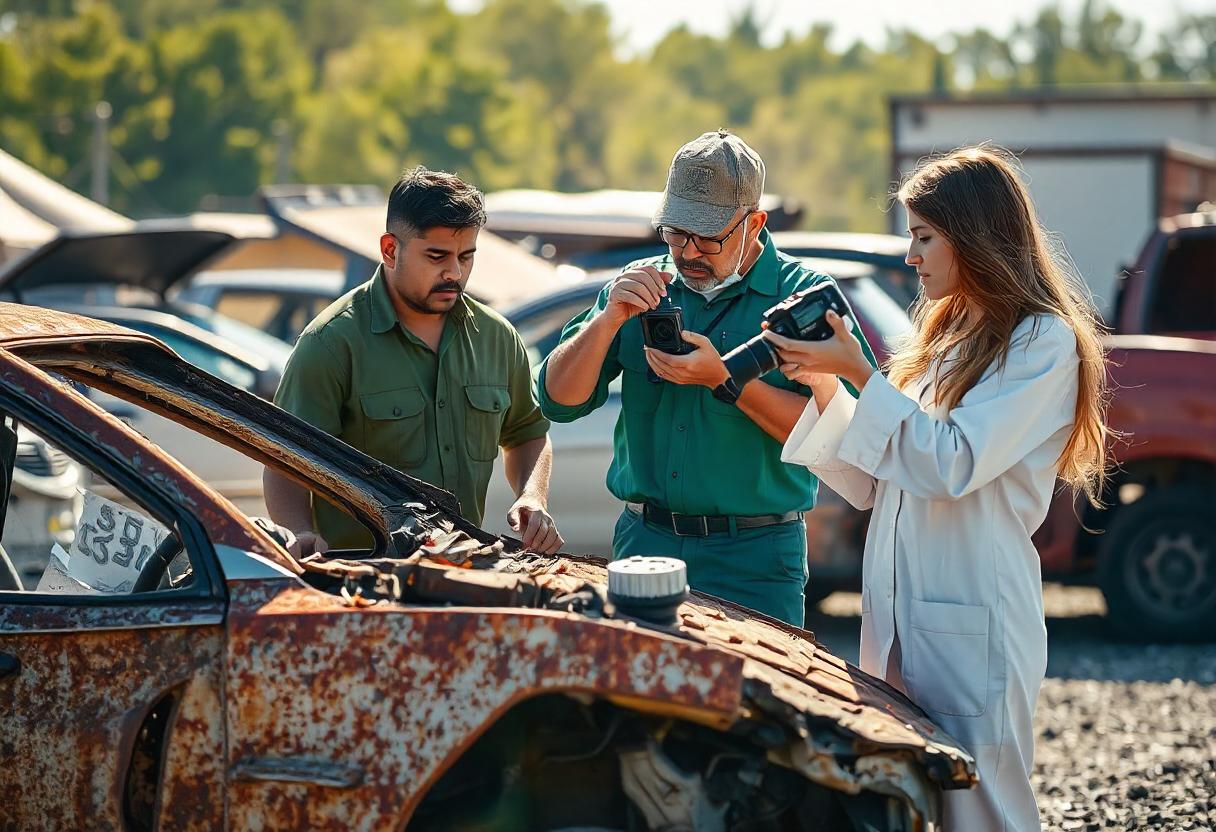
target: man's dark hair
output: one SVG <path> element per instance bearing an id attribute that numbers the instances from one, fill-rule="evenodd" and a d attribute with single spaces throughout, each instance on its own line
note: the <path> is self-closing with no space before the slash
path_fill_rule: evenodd
<path id="1" fill-rule="evenodd" d="M 454 228 L 482 227 L 487 222 L 483 196 L 479 190 L 451 173 L 429 170 L 421 165 L 405 172 L 394 186 L 388 199 L 386 229 L 408 239 L 435 227 Z"/>

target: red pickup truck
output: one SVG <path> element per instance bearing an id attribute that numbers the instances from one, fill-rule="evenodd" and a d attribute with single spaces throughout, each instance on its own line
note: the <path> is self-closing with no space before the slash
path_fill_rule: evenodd
<path id="1" fill-rule="evenodd" d="M 1110 427 L 1119 433 L 1111 441 L 1113 469 L 1103 508 L 1097 510 L 1061 491 L 1034 540 L 1040 551 L 1044 577 L 1099 585 L 1106 599 L 1110 627 L 1124 636 L 1148 640 L 1204 640 L 1216 638 L 1216 210 L 1164 219 L 1146 241 L 1135 266 L 1124 271 L 1113 319 L 1114 333 L 1109 339 Z"/>

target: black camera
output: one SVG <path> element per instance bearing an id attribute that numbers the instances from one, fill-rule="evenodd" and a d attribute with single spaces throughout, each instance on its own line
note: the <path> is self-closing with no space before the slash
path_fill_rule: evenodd
<path id="1" fill-rule="evenodd" d="M 790 296 L 767 310 L 763 315 L 769 330 L 790 339 L 808 341 L 822 341 L 832 337 L 833 331 L 825 316 L 830 309 L 842 317 L 852 314 L 847 302 L 834 282 L 827 282 Z M 780 364 L 777 349 L 761 335 L 757 335 L 724 356 L 724 363 L 736 385 L 741 388 L 749 382 L 776 368 Z"/>
<path id="2" fill-rule="evenodd" d="M 663 297 L 658 308 L 642 312 L 639 316 L 645 345 L 665 353 L 676 355 L 684 355 L 694 351 L 693 346 L 684 340 L 681 333 L 684 329 L 681 308 L 673 305 L 668 297 Z"/>

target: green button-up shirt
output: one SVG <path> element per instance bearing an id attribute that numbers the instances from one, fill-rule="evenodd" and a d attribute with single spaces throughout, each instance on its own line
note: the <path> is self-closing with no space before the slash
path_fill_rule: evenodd
<path id="1" fill-rule="evenodd" d="M 537 393 L 543 413 L 554 422 L 574 421 L 607 401 L 609 382 L 622 375 L 622 408 L 614 433 L 614 456 L 606 479 L 609 490 L 620 500 L 653 503 L 679 513 L 717 515 L 758 515 L 810 509 L 814 503 L 818 480 L 805 467 L 781 462 L 782 446 L 735 406 L 717 401 L 706 387 L 649 381 L 640 322 L 635 316 L 621 327 L 607 354 L 593 395 L 582 405 L 565 406 L 553 401 L 544 389 L 548 362 L 541 367 Z M 763 251 L 742 282 L 728 287 L 710 302 L 675 279 L 667 289 L 673 304 L 681 307 L 686 329 L 703 333 L 723 355 L 759 333 L 764 311 L 787 296 L 832 278 L 805 268 L 800 262 L 777 252 L 767 232 L 762 232 Z M 591 308 L 573 319 L 563 330 L 561 341 L 569 340 L 606 307 L 609 285 Z M 810 391 L 774 370 L 762 377 L 763 382 L 808 396 Z M 630 265 L 649 265 L 672 274 L 678 273 L 669 254 Z M 726 303 L 732 305 L 711 333 L 704 331 Z M 874 359 L 859 329 L 853 328 L 872 364 Z"/>
<path id="2" fill-rule="evenodd" d="M 545 435 L 549 426 L 534 398 L 528 356 L 518 333 L 502 316 L 464 295 L 448 315 L 437 353 L 400 323 L 388 295 L 383 274 L 378 268 L 372 279 L 343 296 L 324 311 L 301 333 L 275 397 L 277 405 L 383 462 L 455 494 L 467 519 L 481 524 L 487 488 L 499 447 L 512 448 Z M 367 546 L 371 537 L 348 515 L 322 500 L 314 500 L 316 528 L 333 548 Z"/>

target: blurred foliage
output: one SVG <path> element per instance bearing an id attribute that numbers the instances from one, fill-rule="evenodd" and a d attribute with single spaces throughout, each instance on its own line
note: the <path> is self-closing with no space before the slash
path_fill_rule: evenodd
<path id="1" fill-rule="evenodd" d="M 720 38 L 675 27 L 646 56 L 622 57 L 606 5 L 588 0 L 487 0 L 477 13 L 458 15 L 436 0 L 0 0 L 0 146 L 70 186 L 86 190 L 97 102 L 111 104 L 112 205 L 134 215 L 194 210 L 207 195 L 244 197 L 270 181 L 371 182 L 387 187 L 405 166 L 420 163 L 459 172 L 487 190 L 517 186 L 574 190 L 608 187 L 659 189 L 674 149 L 698 133 L 725 125 L 745 136 L 767 159 L 770 191 L 803 198 L 814 227 L 878 230 L 890 185 L 887 97 L 893 94 L 1025 91 L 1065 85 L 1183 83 L 1216 84 L 1216 15 L 1180 15 L 1155 45 L 1146 42 L 1140 24 L 1094 0 L 1088 0 L 1074 20 L 1049 6 L 1003 35 L 980 28 L 931 42 L 907 30 L 888 30 L 883 46 L 834 45 L 828 24 L 765 46 L 755 7 L 744 9 Z"/>

